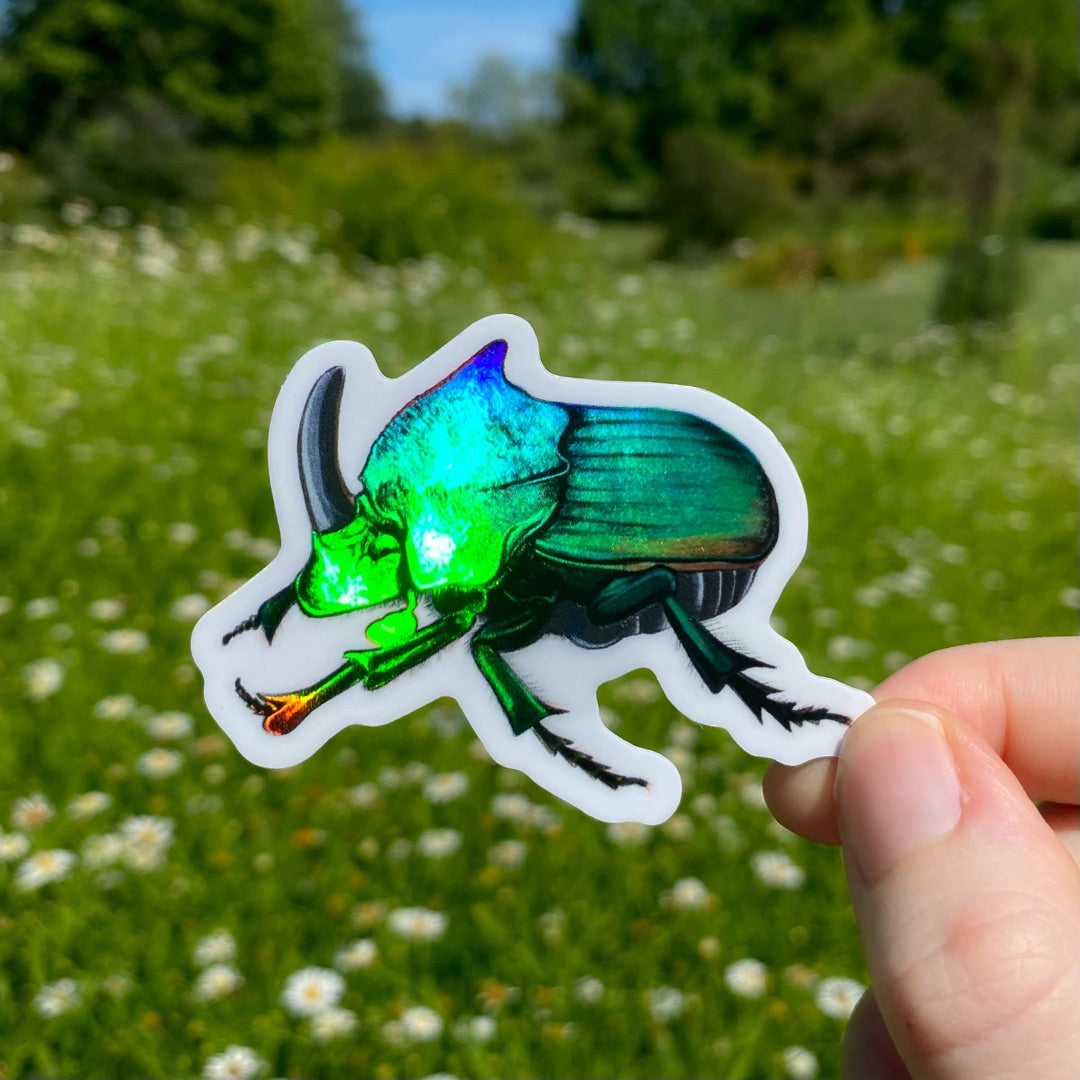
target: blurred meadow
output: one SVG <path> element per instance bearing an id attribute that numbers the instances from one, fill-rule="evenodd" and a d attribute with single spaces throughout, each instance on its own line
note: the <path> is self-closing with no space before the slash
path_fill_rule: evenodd
<path id="1" fill-rule="evenodd" d="M 834 124 L 811 149 L 748 122 L 735 106 L 746 83 L 705 86 L 716 108 L 711 127 L 669 95 L 652 113 L 612 78 L 582 80 L 613 30 L 610 4 L 579 4 L 554 111 L 496 114 L 480 73 L 457 119 L 407 122 L 382 113 L 357 33 L 334 100 L 354 105 L 326 121 L 311 102 L 290 101 L 289 122 L 227 128 L 242 106 L 195 116 L 201 97 L 143 81 L 128 97 L 88 80 L 82 105 L 31 124 L 15 90 L 51 85 L 56 40 L 74 49 L 69 3 L 19 0 L 0 16 L 0 518 L 0 1077 L 814 1077 L 838 1072 L 843 1025 L 866 979 L 838 852 L 808 844 L 772 822 L 760 795 L 764 763 L 680 717 L 640 673 L 603 688 L 605 720 L 626 738 L 665 753 L 683 774 L 683 805 L 664 826 L 601 825 L 491 762 L 449 700 L 383 729 L 349 728 L 298 768 L 262 771 L 243 761 L 207 714 L 187 643 L 195 619 L 273 557 L 278 540 L 265 463 L 268 418 L 281 382 L 301 353 L 329 338 L 361 340 L 388 374 L 402 374 L 478 317 L 507 310 L 531 321 L 550 371 L 580 377 L 693 383 L 735 401 L 771 426 L 797 465 L 810 503 L 810 546 L 775 615 L 815 671 L 868 688 L 919 654 L 963 641 L 1076 632 L 1078 301 L 1074 189 L 1079 149 L 1075 74 L 1060 87 L 1032 27 L 1002 0 L 933 55 L 952 57 L 951 81 L 903 44 L 905 5 L 827 5 L 835 20 L 773 26 L 797 81 L 761 68 L 758 82 Z M 896 157 L 916 179 L 900 194 L 835 148 L 895 80 L 917 76 L 909 109 L 987 121 L 993 194 L 939 184 L 914 133 Z M 814 47 L 842 41 L 851 54 L 893 41 L 889 70 L 812 111 Z M 1018 90 L 955 88 L 964 50 L 1020 80 Z M 138 6 L 107 2 L 119 53 Z M 208 190 L 169 184 L 195 160 L 206 163 Z M 629 17 L 617 30 L 641 51 L 655 28 Z M 340 4 L 263 5 L 342 16 Z M 1050 107 L 1072 138 L 1046 131 Z M 166 47 L 183 27 L 155 28 Z"/>

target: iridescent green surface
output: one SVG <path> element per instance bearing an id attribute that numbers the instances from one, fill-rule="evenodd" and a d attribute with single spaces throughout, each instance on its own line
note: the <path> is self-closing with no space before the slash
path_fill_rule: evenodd
<path id="1" fill-rule="evenodd" d="M 536 542 L 538 552 L 564 563 L 619 568 L 657 564 L 716 566 L 760 561 L 775 543 L 777 512 L 772 488 L 753 452 L 713 424 L 683 411 L 649 408 L 573 407 L 571 426 L 564 441 L 565 453 L 572 463 L 558 513 Z"/>
<path id="2" fill-rule="evenodd" d="M 369 607 L 401 595 L 400 580 L 401 551 L 397 540 L 374 524 L 370 503 L 364 492 L 357 499 L 358 517 L 342 529 L 334 532 L 312 534 L 312 556 L 297 580 L 296 591 L 299 604 L 306 613 L 313 616 L 327 616 Z"/>
<path id="3" fill-rule="evenodd" d="M 558 448 L 570 417 L 564 407 L 532 397 L 507 382 L 503 373 L 506 342 L 493 342 L 454 374 L 399 412 L 376 440 L 360 477 L 378 515 L 402 535 L 410 582 L 420 591 L 449 586 L 476 590 L 489 586 L 509 563 L 524 539 L 543 525 L 558 508 L 562 481 L 570 466 Z"/>

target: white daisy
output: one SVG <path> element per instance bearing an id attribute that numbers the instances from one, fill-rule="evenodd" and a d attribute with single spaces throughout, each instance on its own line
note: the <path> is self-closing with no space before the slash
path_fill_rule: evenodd
<path id="1" fill-rule="evenodd" d="M 178 751 L 161 747 L 156 747 L 140 755 L 135 764 L 136 770 L 142 775 L 152 779 L 158 779 L 170 776 L 179 770 L 183 762 L 183 757 Z"/>
<path id="2" fill-rule="evenodd" d="M 199 940 L 195 945 L 193 951 L 194 962 L 200 967 L 215 964 L 227 964 L 236 958 L 236 941 L 232 934 L 226 929 L 217 929 Z"/>
<path id="3" fill-rule="evenodd" d="M 787 1047 L 781 1052 L 786 1072 L 793 1080 L 816 1080 L 818 1073 L 818 1062 L 816 1056 L 806 1047 L 796 1045 Z"/>
<path id="4" fill-rule="evenodd" d="M 16 799 L 13 805 L 11 816 L 11 822 L 17 829 L 34 829 L 51 820 L 55 815 L 55 809 L 49 800 L 41 792 L 29 796 Z"/>
<path id="5" fill-rule="evenodd" d="M 651 827 L 636 821 L 624 821 L 610 824 L 607 829 L 607 836 L 612 842 L 621 847 L 640 847 L 650 838 L 652 831 Z"/>
<path id="6" fill-rule="evenodd" d="M 587 976 L 578 979 L 575 985 L 574 994 L 578 1001 L 584 1004 L 597 1004 L 604 998 L 605 988 L 602 982 L 595 977 Z"/>
<path id="7" fill-rule="evenodd" d="M 503 793 L 496 795 L 492 798 L 491 805 L 492 812 L 497 818 L 517 824 L 525 824 L 528 818 L 533 805 L 527 797 L 518 793 Z"/>
<path id="8" fill-rule="evenodd" d="M 78 860 L 74 853 L 63 849 L 40 851 L 30 856 L 20 864 L 16 873 L 14 885 L 17 891 L 25 892 L 37 889 L 47 884 L 62 880 L 68 876 Z"/>
<path id="9" fill-rule="evenodd" d="M 371 782 L 364 782 L 349 789 L 347 793 L 348 800 L 352 806 L 362 809 L 369 809 L 376 805 L 381 797 L 380 787 Z"/>
<path id="10" fill-rule="evenodd" d="M 123 841 L 125 861 L 130 868 L 140 871 L 159 868 L 163 864 L 165 853 L 172 843 L 174 824 L 171 819 L 148 815 L 142 815 L 127 818 L 119 827 L 119 833 Z"/>
<path id="11" fill-rule="evenodd" d="M 322 1043 L 349 1036 L 355 1031 L 358 1022 L 356 1014 L 352 1011 L 341 1007 L 330 1007 L 312 1017 L 310 1022 L 311 1036 L 315 1042 Z"/>
<path id="12" fill-rule="evenodd" d="M 401 1016 L 399 1022 L 402 1034 L 407 1042 L 430 1042 L 436 1040 L 442 1033 L 444 1024 L 441 1016 L 433 1010 L 424 1006 L 416 1006 L 405 1010 Z"/>
<path id="13" fill-rule="evenodd" d="M 37 620 L 48 618 L 56 614 L 59 609 L 59 600 L 55 597 L 48 596 L 31 599 L 24 606 L 24 613 L 28 619 Z"/>
<path id="14" fill-rule="evenodd" d="M 231 1044 L 224 1051 L 209 1058 L 204 1066 L 203 1075 L 204 1080 L 253 1080 L 266 1068 L 266 1063 L 250 1048 Z"/>
<path id="15" fill-rule="evenodd" d="M 724 983 L 732 993 L 740 997 L 755 999 L 762 997 L 767 989 L 768 981 L 768 970 L 761 961 L 751 958 L 745 958 L 731 964 L 724 970 Z"/>
<path id="16" fill-rule="evenodd" d="M 181 622 L 193 622 L 200 618 L 211 606 L 211 601 L 202 593 L 192 593 L 177 598 L 170 606 L 169 612 L 172 618 Z"/>
<path id="17" fill-rule="evenodd" d="M 783 851 L 756 852 L 751 859 L 752 868 L 756 876 L 765 884 L 780 889 L 797 889 L 805 883 L 805 871 Z"/>
<path id="18" fill-rule="evenodd" d="M 152 737 L 165 741 L 175 741 L 189 736 L 193 729 L 193 719 L 189 714 L 179 711 L 172 710 L 153 715 L 147 719 L 146 724 L 147 731 Z"/>
<path id="19" fill-rule="evenodd" d="M 830 977 L 822 979 L 818 984 L 815 993 L 815 1002 L 821 1012 L 830 1018 L 845 1020 L 849 1018 L 866 988 L 855 980 L 844 977 Z"/>
<path id="20" fill-rule="evenodd" d="M 521 865 L 527 854 L 527 845 L 520 840 L 508 839 L 493 845 L 488 852 L 488 859 L 493 865 L 507 869 L 515 868 Z"/>
<path id="21" fill-rule="evenodd" d="M 676 1019 L 681 1015 L 685 1007 L 685 998 L 682 992 L 676 988 L 668 986 L 661 986 L 649 991 L 647 995 L 647 1005 L 651 1018 L 658 1023 L 666 1023 Z"/>
<path id="22" fill-rule="evenodd" d="M 416 846 L 421 855 L 434 859 L 444 858 L 454 853 L 460 848 L 462 836 L 457 830 L 446 828 L 426 830 L 419 836 Z"/>
<path id="23" fill-rule="evenodd" d="M 711 894 L 703 882 L 693 877 L 687 877 L 678 880 L 671 889 L 664 895 L 663 899 L 670 908 L 677 911 L 699 911 L 705 909 L 711 903 Z"/>
<path id="24" fill-rule="evenodd" d="M 30 846 L 28 838 L 20 832 L 6 832 L 0 828 L 0 862 L 11 862 L 22 858 L 27 852 Z"/>
<path id="25" fill-rule="evenodd" d="M 393 910 L 388 916 L 387 923 L 393 933 L 408 940 L 425 942 L 435 940 L 443 936 L 448 926 L 448 916 L 444 913 L 421 907 L 410 907 Z"/>
<path id="26" fill-rule="evenodd" d="M 94 601 L 89 605 L 88 613 L 91 618 L 100 621 L 112 621 L 121 617 L 126 612 L 126 606 L 121 600 L 114 598 L 102 598 Z"/>
<path id="27" fill-rule="evenodd" d="M 109 696 L 97 702 L 93 709 L 94 718 L 109 720 L 123 720 L 129 718 L 134 712 L 137 707 L 137 700 L 131 694 L 118 694 Z"/>
<path id="28" fill-rule="evenodd" d="M 199 538 L 199 530 L 196 525 L 186 522 L 174 522 L 169 525 L 166 534 L 169 541 L 179 546 L 189 545 Z"/>
<path id="29" fill-rule="evenodd" d="M 335 966 L 342 971 L 349 972 L 364 969 L 370 967 L 378 957 L 378 947 L 372 939 L 358 939 L 350 943 L 340 947 L 335 954 Z"/>
<path id="30" fill-rule="evenodd" d="M 345 981 L 339 973 L 329 969 L 311 966 L 295 972 L 288 977 L 280 999 L 286 1010 L 297 1016 L 313 1017 L 326 1010 L 337 1006 L 345 990 Z"/>
<path id="31" fill-rule="evenodd" d="M 45 1018 L 54 1018 L 77 1007 L 81 1001 L 81 992 L 78 984 L 74 979 L 66 978 L 41 987 L 33 999 L 32 1006 L 35 1012 Z"/>
<path id="32" fill-rule="evenodd" d="M 434 775 L 425 782 L 422 789 L 424 797 L 431 803 L 444 803 L 452 801 L 460 797 L 467 791 L 469 784 L 466 774 L 462 772 L 448 772 Z"/>
<path id="33" fill-rule="evenodd" d="M 65 677 L 64 669 L 59 662 L 52 659 L 45 658 L 33 662 L 24 667 L 22 673 L 25 695 L 33 701 L 40 701 L 53 695 L 60 689 Z"/>
<path id="34" fill-rule="evenodd" d="M 497 1031 L 497 1023 L 493 1017 L 484 1015 L 469 1017 L 464 1017 L 455 1022 L 453 1031 L 456 1038 L 460 1041 L 465 1042 L 486 1043 L 494 1037 Z"/>
<path id="35" fill-rule="evenodd" d="M 201 972 L 196 980 L 193 990 L 193 995 L 197 1000 L 206 1001 L 215 1000 L 236 992 L 244 983 L 244 976 L 234 967 L 228 964 L 220 963 L 211 965 Z"/>
<path id="36" fill-rule="evenodd" d="M 81 857 L 84 864 L 89 870 L 102 869 L 113 865 L 123 859 L 126 848 L 124 839 L 116 832 L 88 836 L 82 847 Z"/>
<path id="37" fill-rule="evenodd" d="M 100 640 L 100 645 L 107 652 L 119 655 L 132 655 L 145 651 L 149 645 L 149 638 L 143 631 L 132 628 L 124 628 L 108 632 Z"/>
<path id="38" fill-rule="evenodd" d="M 67 807 L 67 814 L 75 820 L 85 820 L 95 816 L 110 807 L 113 800 L 110 794 L 98 791 L 89 791 L 72 798 Z"/>

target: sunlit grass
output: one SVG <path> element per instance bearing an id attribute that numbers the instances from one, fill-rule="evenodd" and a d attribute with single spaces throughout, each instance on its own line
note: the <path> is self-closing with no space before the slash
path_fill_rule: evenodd
<path id="1" fill-rule="evenodd" d="M 810 549 L 777 614 L 816 671 L 869 686 L 912 656 L 959 641 L 1076 630 L 1075 252 L 1047 247 L 1032 255 L 1032 298 L 1008 330 L 961 335 L 926 323 L 937 268 L 903 263 L 864 283 L 770 293 L 735 289 L 726 268 L 626 267 L 581 248 L 523 253 L 520 283 L 502 286 L 438 259 L 349 276 L 298 233 L 244 227 L 172 238 L 85 225 L 67 234 L 17 233 L 0 250 L 0 701 L 0 1032 L 0 1063 L 10 1076 L 213 1076 L 229 1046 L 246 1047 L 267 1076 L 743 1076 L 804 1075 L 784 1048 L 807 1046 L 826 1075 L 837 1070 L 844 990 L 820 979 L 865 977 L 838 857 L 780 831 L 760 804 L 760 769 L 722 734 L 683 722 L 644 679 L 606 689 L 605 703 L 624 736 L 667 752 L 685 774 L 680 813 L 660 828 L 604 827 L 487 760 L 451 705 L 379 729 L 349 729 L 300 768 L 266 773 L 243 762 L 205 714 L 187 643 L 193 618 L 270 558 L 277 538 L 264 461 L 268 414 L 291 363 L 320 339 L 361 339 L 390 374 L 404 371 L 480 316 L 507 309 L 533 321 L 547 367 L 560 374 L 696 383 L 742 404 L 776 429 L 804 478 L 811 511 Z M 340 971 L 339 1015 L 317 1024 L 290 1005 L 288 977 L 309 967 Z M 462 774 L 458 798 L 434 802 L 424 784 L 442 773 Z M 196 946 L 222 928 L 235 947 L 210 963 Z"/>

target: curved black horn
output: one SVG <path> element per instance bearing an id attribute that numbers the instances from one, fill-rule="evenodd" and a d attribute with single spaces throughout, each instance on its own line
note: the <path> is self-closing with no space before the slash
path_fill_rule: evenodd
<path id="1" fill-rule="evenodd" d="M 336 367 L 324 372 L 313 386 L 305 403 L 300 423 L 297 446 L 300 477 L 307 509 L 313 528 L 320 533 L 335 531 L 345 526 L 354 517 L 354 501 L 342 477 L 338 463 L 338 423 L 345 379 L 344 368 Z"/>

